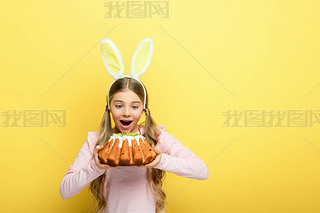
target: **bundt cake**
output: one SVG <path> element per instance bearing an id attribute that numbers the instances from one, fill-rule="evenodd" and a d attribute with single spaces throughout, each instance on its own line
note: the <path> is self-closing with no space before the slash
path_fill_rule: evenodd
<path id="1" fill-rule="evenodd" d="M 98 152 L 98 157 L 102 164 L 106 164 L 112 166 L 135 166 L 144 165 L 149 163 L 154 160 L 156 154 L 155 152 L 143 136 L 138 133 L 114 133 L 110 138 L 103 148 Z"/>

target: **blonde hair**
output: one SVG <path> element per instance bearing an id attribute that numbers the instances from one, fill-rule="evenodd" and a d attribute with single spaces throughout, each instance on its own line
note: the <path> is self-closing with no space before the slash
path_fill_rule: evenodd
<path id="1" fill-rule="evenodd" d="M 156 207 L 155 212 L 158 213 L 165 207 L 166 203 L 166 194 L 162 187 L 166 174 L 166 172 L 162 170 L 153 168 L 147 168 L 147 178 L 148 184 L 153 194 L 156 199 Z M 119 79 L 113 83 L 109 93 L 110 103 L 114 95 L 118 92 L 126 90 L 130 90 L 134 92 L 138 95 L 141 100 L 144 100 L 144 91 L 142 86 L 136 79 L 124 77 Z M 103 193 L 104 189 L 103 189 L 105 178 L 105 173 L 91 182 L 89 189 L 94 196 L 95 201 L 94 205 L 91 209 L 91 212 L 101 213 L 107 205 L 105 201 Z M 160 133 L 155 122 L 152 118 L 150 112 L 148 108 L 148 94 L 146 89 L 146 107 L 145 112 L 146 116 L 145 123 L 145 130 L 143 135 L 151 146 L 154 148 L 157 144 L 158 136 Z M 98 139 L 95 145 L 105 145 L 106 143 L 113 134 L 111 123 L 110 115 L 110 111 L 106 110 L 102 119 L 100 126 L 100 134 Z M 139 128 L 140 129 L 140 123 Z"/>

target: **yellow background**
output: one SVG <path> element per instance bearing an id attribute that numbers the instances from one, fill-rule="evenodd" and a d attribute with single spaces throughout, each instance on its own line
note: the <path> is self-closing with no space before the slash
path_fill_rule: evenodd
<path id="1" fill-rule="evenodd" d="M 132 18 L 103 18 L 108 9 L 104 5 L 105 1 L 2 1 L 0 22 L 1 30 L 0 50 L 1 54 L 1 111 L 48 110 L 60 109 L 66 111 L 66 128 L 54 126 L 45 127 L 1 127 L 1 177 L 0 212 L 85 212 L 90 202 L 87 187 L 77 195 L 67 200 L 60 198 L 59 187 L 63 176 L 73 162 L 86 139 L 88 131 L 97 131 L 105 108 L 107 90 L 113 79 L 107 72 L 102 61 L 99 42 L 104 37 L 110 38 L 118 47 L 124 60 L 125 74 L 129 75 L 130 61 L 137 46 L 144 37 L 151 37 L 154 42 L 154 51 L 149 70 L 139 78 L 147 87 L 150 97 L 150 112 L 158 125 L 165 125 L 167 131 L 198 156 L 209 166 L 209 180 L 194 180 L 167 173 L 165 188 L 168 197 L 166 211 L 171 213 L 218 212 L 320 212 L 319 200 L 320 194 L 320 160 L 319 123 L 311 127 L 222 127 L 225 120 L 221 113 L 230 110 L 319 110 L 320 83 L 320 30 L 320 2 L 316 0 L 285 0 L 207 1 L 170 1 L 170 18 L 162 18 L 156 14 L 151 18 L 136 19 Z"/>

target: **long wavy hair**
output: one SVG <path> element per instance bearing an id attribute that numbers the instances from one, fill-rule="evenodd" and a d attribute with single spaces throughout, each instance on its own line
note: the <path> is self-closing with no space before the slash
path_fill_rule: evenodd
<path id="1" fill-rule="evenodd" d="M 148 170 L 146 171 L 148 184 L 153 194 L 156 199 L 156 207 L 155 212 L 158 213 L 165 207 L 166 203 L 166 196 L 165 192 L 162 188 L 163 184 L 166 174 L 166 172 L 162 170 L 153 168 L 145 168 Z M 130 90 L 136 93 L 143 103 L 144 97 L 144 91 L 142 85 L 136 80 L 132 78 L 125 77 L 119 79 L 113 83 L 109 93 L 110 103 L 114 95 L 119 92 L 123 91 Z M 93 194 L 94 198 L 94 202 L 93 207 L 88 211 L 91 212 L 101 213 L 108 204 L 105 201 L 103 193 L 104 191 L 105 173 L 90 183 L 89 191 Z M 157 145 L 158 137 L 160 133 L 155 122 L 151 116 L 150 110 L 148 108 L 148 92 L 145 86 L 146 92 L 146 103 L 145 116 L 146 114 L 145 122 L 143 122 L 139 125 L 139 130 L 142 123 L 145 123 L 145 130 L 143 135 L 151 146 L 153 148 Z M 110 112 L 107 105 L 106 111 L 103 116 L 100 126 L 100 134 L 98 139 L 95 145 L 105 145 L 110 138 L 113 134 L 112 126 L 111 125 Z M 108 172 L 109 170 L 105 171 Z"/>

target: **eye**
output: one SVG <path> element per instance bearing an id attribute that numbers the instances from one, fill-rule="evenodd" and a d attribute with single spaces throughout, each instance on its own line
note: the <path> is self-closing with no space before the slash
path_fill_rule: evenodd
<path id="1" fill-rule="evenodd" d="M 136 109 L 140 108 L 137 106 L 133 106 L 134 109 Z M 137 108 L 135 108 L 135 107 L 136 107 Z"/>
<path id="2" fill-rule="evenodd" d="M 116 108 L 118 108 L 118 106 L 122 107 L 120 106 L 122 105 L 116 105 Z"/>

